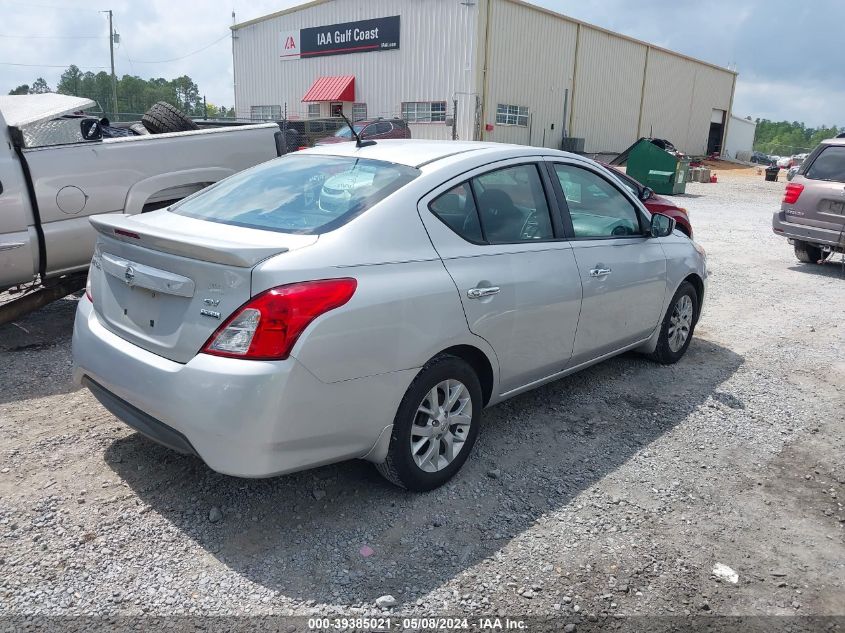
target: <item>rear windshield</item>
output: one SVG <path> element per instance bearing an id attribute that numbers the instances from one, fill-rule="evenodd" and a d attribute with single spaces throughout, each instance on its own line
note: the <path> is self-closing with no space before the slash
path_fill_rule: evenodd
<path id="1" fill-rule="evenodd" d="M 804 174 L 809 179 L 841 182 L 845 182 L 845 146 L 838 146 L 833 145 L 825 147 L 812 162 Z"/>
<path id="2" fill-rule="evenodd" d="M 410 167 L 386 162 L 346 157 L 293 154 L 260 165 L 230 177 L 172 206 L 169 211 L 182 215 L 225 224 L 297 234 L 318 234 L 336 229 L 407 184 L 419 175 L 419 170 Z"/>

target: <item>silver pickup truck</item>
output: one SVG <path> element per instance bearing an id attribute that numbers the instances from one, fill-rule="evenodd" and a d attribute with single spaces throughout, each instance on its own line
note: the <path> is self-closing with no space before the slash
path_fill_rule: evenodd
<path id="1" fill-rule="evenodd" d="M 64 295 L 78 283 L 79 273 L 88 269 L 96 236 L 88 217 L 103 213 L 135 214 L 166 206 L 234 173 L 273 158 L 286 151 L 279 126 L 273 123 L 205 128 L 188 131 L 105 138 L 98 119 L 81 114 L 96 106 L 91 100 L 59 94 L 0 96 L 0 281 L 0 323 L 50 300 L 49 296 L 32 301 L 28 306 L 3 311 L 11 292 L 53 288 L 52 299 Z"/>

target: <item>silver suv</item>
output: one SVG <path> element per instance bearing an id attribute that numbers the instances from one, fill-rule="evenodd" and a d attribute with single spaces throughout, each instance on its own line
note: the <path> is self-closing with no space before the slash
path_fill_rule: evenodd
<path id="1" fill-rule="evenodd" d="M 796 256 L 800 261 L 807 263 L 821 263 L 833 252 L 845 252 L 845 138 L 824 140 L 805 160 L 791 182 L 787 183 L 781 209 L 773 215 L 773 230 L 776 234 L 785 236 L 794 247 Z"/>

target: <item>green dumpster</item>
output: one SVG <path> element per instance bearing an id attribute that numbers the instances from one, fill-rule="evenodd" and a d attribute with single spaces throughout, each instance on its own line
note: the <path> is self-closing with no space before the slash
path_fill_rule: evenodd
<path id="1" fill-rule="evenodd" d="M 675 194 L 684 193 L 689 169 L 690 158 L 681 157 L 656 145 L 649 139 L 643 138 L 630 151 L 627 160 L 626 173 L 642 184 L 649 187 L 659 194 Z"/>

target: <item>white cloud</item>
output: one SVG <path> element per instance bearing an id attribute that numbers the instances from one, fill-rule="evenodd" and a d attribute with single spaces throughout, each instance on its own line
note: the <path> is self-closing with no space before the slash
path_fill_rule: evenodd
<path id="1" fill-rule="evenodd" d="M 812 127 L 819 127 L 823 125 L 845 127 L 845 86 L 833 86 L 824 83 L 810 81 L 796 82 L 779 79 L 771 81 L 753 77 L 744 77 L 737 83 L 733 111 L 738 116 L 748 116 L 778 120 L 801 121 Z"/>
<path id="2" fill-rule="evenodd" d="M 845 2 L 818 0 L 809 9 L 784 0 L 769 0 L 763 5 L 737 6 L 736 0 L 712 0 L 703 4 L 670 0 L 606 0 L 591 3 L 580 0 L 535 0 L 544 7 L 721 65 L 738 64 L 739 72 L 734 112 L 746 116 L 805 121 L 808 125 L 845 124 L 845 98 L 838 29 L 845 19 Z M 116 49 L 117 73 L 170 79 L 187 73 L 214 104 L 233 105 L 231 44 L 228 37 L 199 53 L 180 60 L 161 64 L 144 64 L 139 62 L 176 58 L 201 48 L 228 33 L 233 7 L 240 22 L 298 4 L 298 0 L 198 0 L 191 2 L 172 0 L 110 0 L 121 42 Z M 0 93 L 41 76 L 54 88 L 65 66 L 109 66 L 107 20 L 92 4 L 68 0 L 5 0 L 0 35 L 38 35 L 39 39 L 0 37 L 0 62 L 61 65 L 59 69 L 0 65 Z M 93 34 L 97 39 L 50 39 Z M 814 55 L 804 53 L 813 45 Z M 338 0 L 352 4 L 361 0 Z"/>

